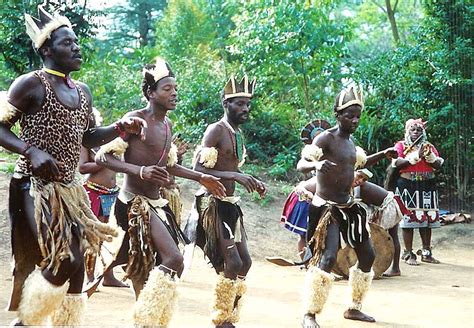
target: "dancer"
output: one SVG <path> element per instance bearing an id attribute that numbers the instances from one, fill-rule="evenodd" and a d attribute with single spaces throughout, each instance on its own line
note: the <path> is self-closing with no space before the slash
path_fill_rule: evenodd
<path id="1" fill-rule="evenodd" d="M 375 256 L 370 239 L 370 232 L 366 210 L 352 195 L 351 190 L 354 179 L 354 170 L 365 166 L 367 159 L 364 152 L 356 148 L 351 137 L 358 126 L 363 106 L 362 94 L 355 86 L 342 91 L 337 95 L 334 110 L 337 122 L 337 126 L 322 133 L 313 140 L 312 150 L 307 156 L 314 161 L 313 167 L 317 169 L 317 188 L 310 208 L 308 228 L 308 243 L 313 252 L 313 256 L 306 277 L 304 289 L 304 308 L 303 327 L 318 327 L 315 315 L 321 312 L 326 301 L 333 279 L 330 272 L 335 263 L 341 235 L 349 246 L 354 248 L 358 259 L 358 264 L 350 269 L 349 284 L 352 289 L 352 303 L 343 316 L 348 319 L 374 322 L 373 318 L 361 312 L 362 302 L 370 287 L 373 276 L 372 266 Z"/>
<path id="2" fill-rule="evenodd" d="M 132 135 L 123 136 L 102 147 L 96 155 L 96 163 L 117 172 L 125 173 L 124 183 L 115 204 L 115 218 L 126 234 L 114 265 L 127 262 L 126 277 L 132 280 L 137 300 L 134 309 L 134 324 L 138 326 L 167 326 L 170 322 L 177 297 L 176 276 L 180 276 L 183 269 L 183 259 L 178 247 L 178 243 L 187 243 L 166 200 L 161 197 L 160 188 L 170 183 L 169 174 L 198 181 L 217 197 L 225 197 L 225 188 L 217 178 L 185 168 L 177 163 L 177 148 L 172 142 L 172 123 L 167 116 L 168 111 L 176 109 L 177 99 L 177 84 L 171 66 L 159 57 L 154 65 L 146 65 L 143 71 L 142 91 L 148 102 L 145 108 L 129 112 L 126 116 L 141 118 L 147 122 L 147 136 L 144 141 Z"/>
<path id="3" fill-rule="evenodd" d="M 10 186 L 9 213 L 12 229 L 12 247 L 15 263 L 13 289 L 9 307 L 10 311 L 18 311 L 15 325 L 43 325 L 51 315 L 53 325 L 79 325 L 82 321 L 86 299 L 85 295 L 81 293 L 84 274 L 84 252 L 87 248 L 97 252 L 102 240 L 109 240 L 117 234 L 115 230 L 98 220 L 90 210 L 87 195 L 81 183 L 75 179 L 81 144 L 89 148 L 98 146 L 113 139 L 121 132 L 138 133 L 142 130 L 144 122 L 138 119 L 123 119 L 108 127 L 96 128 L 92 113 L 92 98 L 87 85 L 71 79 L 69 73 L 80 70 L 82 59 L 77 38 L 67 17 L 49 15 L 43 7 L 38 6 L 38 19 L 25 14 L 26 27 L 35 49 L 42 59 L 44 68 L 21 76 L 14 81 L 7 94 L 7 98 L 0 101 L 0 146 L 19 154 Z M 17 137 L 11 130 L 15 122 L 19 122 L 20 132 Z"/>
<path id="4" fill-rule="evenodd" d="M 247 238 L 243 223 L 243 214 L 238 204 L 240 197 L 234 195 L 236 182 L 242 185 L 249 192 L 258 192 L 263 198 L 266 191 L 265 185 L 253 176 L 241 172 L 240 168 L 245 162 L 246 153 L 240 125 L 246 123 L 249 117 L 251 102 L 255 87 L 255 80 L 249 81 L 246 75 L 239 83 L 232 75 L 224 89 L 222 97 L 222 105 L 224 109 L 224 115 L 222 119 L 208 126 L 195 160 L 195 170 L 216 176 L 221 179 L 226 188 L 226 198 L 218 199 L 208 194 L 207 190 L 202 190 L 196 194 L 196 208 L 200 216 L 197 231 L 197 237 L 196 244 L 201 247 L 219 275 L 215 288 L 212 321 L 216 327 L 233 327 L 239 320 L 239 315 L 242 303 L 242 298 L 246 290 L 245 278 L 251 266 L 251 260 L 247 246 Z"/>

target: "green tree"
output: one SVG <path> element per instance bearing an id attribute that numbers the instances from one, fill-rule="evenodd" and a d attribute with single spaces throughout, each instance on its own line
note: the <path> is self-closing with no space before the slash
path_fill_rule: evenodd
<path id="1" fill-rule="evenodd" d="M 27 13 L 35 17 L 37 16 L 37 5 L 44 2 L 40 0 L 11 0 L 3 3 L 0 7 L 0 63 L 3 67 L 2 76 L 0 79 L 0 88 L 7 88 L 14 78 L 31 70 L 40 67 L 40 59 L 33 49 L 31 41 L 25 31 L 24 14 Z M 91 23 L 99 13 L 89 9 L 79 0 L 71 0 L 67 5 L 63 2 L 51 1 L 46 2 L 46 9 L 50 12 L 58 12 L 62 15 L 67 16 L 73 25 L 76 33 L 80 39 L 86 39 L 94 35 L 95 24 Z"/>

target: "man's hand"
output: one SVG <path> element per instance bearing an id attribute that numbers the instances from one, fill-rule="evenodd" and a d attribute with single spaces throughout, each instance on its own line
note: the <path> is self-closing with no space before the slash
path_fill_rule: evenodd
<path id="1" fill-rule="evenodd" d="M 383 151 L 385 156 L 387 159 L 391 159 L 398 158 L 398 153 L 395 149 L 394 147 L 389 147 Z"/>
<path id="2" fill-rule="evenodd" d="M 145 166 L 140 169 L 141 173 L 140 178 L 147 181 L 151 181 L 160 185 L 161 186 L 169 184 L 170 180 L 169 179 L 169 174 L 167 170 L 163 167 L 157 166 L 158 165 L 153 165 L 151 166 Z"/>
<path id="3" fill-rule="evenodd" d="M 223 184 L 219 181 L 220 179 L 210 175 L 204 174 L 202 174 L 199 183 L 203 185 L 208 191 L 212 193 L 214 197 L 221 198 L 226 197 L 226 190 Z"/>
<path id="4" fill-rule="evenodd" d="M 267 191 L 266 190 L 266 189 L 262 182 L 261 182 L 255 178 L 253 176 L 241 173 L 236 173 L 235 180 L 237 182 L 246 188 L 246 190 L 250 193 L 254 191 L 260 192 L 259 193 Z"/>
<path id="5" fill-rule="evenodd" d="M 63 174 L 60 171 L 64 164 L 61 162 L 59 162 L 53 157 L 49 154 L 33 146 L 32 146 L 25 152 L 25 156 L 31 161 L 32 171 L 33 175 L 49 181 L 59 181 L 63 178 Z"/>
<path id="6" fill-rule="evenodd" d="M 323 173 L 327 173 L 331 172 L 333 168 L 337 166 L 338 165 L 328 160 L 324 160 L 316 163 L 318 163 L 318 165 L 314 167 L 316 167 L 316 169 Z"/>
<path id="7" fill-rule="evenodd" d="M 126 117 L 119 120 L 118 123 L 123 130 L 127 133 L 131 134 L 140 135 L 140 138 L 143 142 L 145 139 L 147 125 L 146 121 L 141 118 L 137 117 Z"/>
<path id="8" fill-rule="evenodd" d="M 267 190 L 265 184 L 262 182 L 256 179 L 257 181 L 257 188 L 256 190 L 260 196 L 260 198 L 265 198 Z"/>

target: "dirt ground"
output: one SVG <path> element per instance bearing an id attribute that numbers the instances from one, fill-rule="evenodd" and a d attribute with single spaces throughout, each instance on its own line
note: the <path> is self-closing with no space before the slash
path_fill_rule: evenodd
<path id="1" fill-rule="evenodd" d="M 377 319 L 376 323 L 369 324 L 345 320 L 342 315 L 349 301 L 349 291 L 346 280 L 335 282 L 324 310 L 317 320 L 324 327 L 472 327 L 474 320 L 474 224 L 458 224 L 444 227 L 433 232 L 434 255 L 443 262 L 438 265 L 422 264 L 416 268 L 401 263 L 402 277 L 375 280 L 365 301 L 363 310 Z M 252 203 L 250 196 L 243 204 L 247 231 L 250 239 L 249 244 L 254 261 L 248 277 L 248 292 L 245 298 L 239 327 L 300 327 L 301 312 L 300 305 L 300 291 L 305 272 L 297 268 L 283 268 L 265 262 L 264 255 L 282 255 L 295 259 L 296 238 L 277 224 L 285 194 L 277 193 L 267 205 Z M 192 268 L 180 284 L 178 306 L 170 327 L 211 327 L 209 314 L 212 291 L 216 277 L 212 268 L 208 267 L 200 250 L 196 248 Z M 131 289 L 102 287 L 90 298 L 85 323 L 89 326 L 132 326 L 131 316 L 134 297 Z M 11 286 L 9 225 L 7 215 L 8 177 L 0 172 L 0 241 L 2 245 L 0 252 L 0 306 L 6 307 Z M 195 185 L 185 185 L 185 207 L 189 209 Z M 15 317 L 13 312 L 0 312 L 0 326 L 5 326 Z M 120 269 L 116 268 L 116 275 L 121 276 Z"/>

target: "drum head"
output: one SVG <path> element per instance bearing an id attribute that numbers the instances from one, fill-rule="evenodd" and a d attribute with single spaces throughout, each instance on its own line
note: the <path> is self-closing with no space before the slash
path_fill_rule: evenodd
<path id="1" fill-rule="evenodd" d="M 315 136 L 316 136 L 323 131 L 328 129 L 332 126 L 326 121 L 321 119 L 317 119 L 309 123 L 301 130 L 300 139 L 306 144 L 311 144 Z"/>
<path id="2" fill-rule="evenodd" d="M 390 267 L 394 254 L 394 247 L 392 238 L 383 228 L 370 222 L 371 233 L 371 237 L 374 249 L 376 255 L 373 267 L 375 278 L 380 278 L 385 271 Z M 333 268 L 333 272 L 346 278 L 349 276 L 349 268 L 355 265 L 357 261 L 357 257 L 355 251 L 350 247 L 348 246 L 338 251 L 336 263 Z"/>

